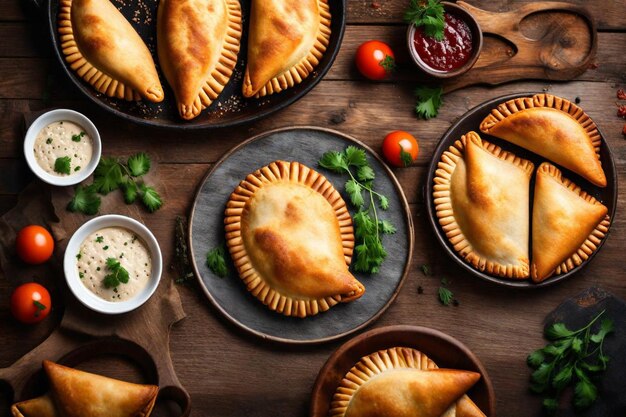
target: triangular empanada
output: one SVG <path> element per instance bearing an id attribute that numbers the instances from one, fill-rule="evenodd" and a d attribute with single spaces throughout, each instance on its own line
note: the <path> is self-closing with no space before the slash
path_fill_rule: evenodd
<path id="1" fill-rule="evenodd" d="M 492 111 L 481 123 L 480 131 L 508 141 L 531 151 L 578 174 L 597 186 L 605 187 L 607 183 L 599 158 L 601 138 L 595 124 L 584 111 L 567 100 L 548 94 L 538 94 L 532 97 L 519 98 L 505 102 Z"/>
<path id="2" fill-rule="evenodd" d="M 540 282 L 553 275 L 567 272 L 579 265 L 594 252 L 608 231 L 610 220 L 606 207 L 569 180 L 563 177 L 561 172 L 555 166 L 544 162 L 537 171 L 535 186 L 532 225 L 532 257 L 531 274 L 533 281 Z"/>
<path id="3" fill-rule="evenodd" d="M 52 400 L 49 395 L 44 395 L 36 398 L 16 403 L 12 405 L 11 410 L 13 417 L 57 417 L 58 413 Z"/>
<path id="4" fill-rule="evenodd" d="M 271 309 L 288 316 L 304 317 L 325 311 L 339 302 L 348 302 L 360 297 L 365 291 L 364 287 L 348 270 L 354 246 L 354 239 L 352 221 L 345 202 L 327 179 L 317 172 L 297 162 L 276 161 L 247 176 L 237 187 L 230 197 L 225 212 L 225 224 L 227 245 L 238 272 L 250 292 Z"/>
<path id="5" fill-rule="evenodd" d="M 59 365 L 45 360 L 42 365 L 50 381 L 52 395 L 59 414 L 64 417 L 147 417 L 151 412 L 158 394 L 158 387 L 153 385 L 141 385 L 118 380 Z"/>
<path id="6" fill-rule="evenodd" d="M 331 17 L 327 0 L 252 0 L 248 46 L 247 63 L 243 83 L 243 96 L 248 97 L 261 97 L 282 91 L 299 83 L 308 76 L 318 64 L 327 48 L 331 34 L 330 23 Z"/>
<path id="7" fill-rule="evenodd" d="M 529 188 L 534 164 L 481 139 L 475 132 L 469 132 L 442 154 L 434 180 L 434 202 L 439 223 L 457 252 L 478 270 L 509 278 L 527 278 L 529 274 L 528 242 L 529 238 Z"/>
<path id="8" fill-rule="evenodd" d="M 236 65 L 242 31 L 241 18 L 241 8 L 238 0 L 161 0 L 158 7 L 157 30 L 157 41 L 159 60 L 162 70 L 176 97 L 179 114 L 184 119 L 191 119 L 197 116 L 215 100 L 228 82 Z"/>
<path id="9" fill-rule="evenodd" d="M 379 351 L 364 357 L 345 375 L 338 387 L 331 402 L 329 417 L 379 417 L 383 416 L 406 417 L 432 417 L 449 416 L 484 417 L 484 415 L 465 394 L 480 378 L 480 374 L 475 372 L 451 369 L 438 369 L 435 363 L 422 353 L 414 349 L 397 347 Z M 473 414 L 459 414 L 472 408 L 478 412 Z"/>
<path id="10" fill-rule="evenodd" d="M 164 93 L 151 54 L 144 42 L 132 26 L 109 0 L 61 0 L 58 18 L 58 26 L 63 54 L 70 67 L 82 78 L 98 91 L 111 97 L 129 100 L 138 100 L 142 97 L 153 102 L 163 101 Z"/>

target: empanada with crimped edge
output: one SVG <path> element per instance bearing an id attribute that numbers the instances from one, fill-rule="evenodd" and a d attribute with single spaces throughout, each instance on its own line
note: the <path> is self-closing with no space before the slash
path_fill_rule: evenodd
<path id="1" fill-rule="evenodd" d="M 540 282 L 554 274 L 565 273 L 580 265 L 584 261 L 596 250 L 607 233 L 610 225 L 610 218 L 606 207 L 575 184 L 563 176 L 560 170 L 548 163 L 542 163 L 538 169 L 536 177 L 532 221 L 532 255 L 531 274 L 533 281 Z"/>
<path id="2" fill-rule="evenodd" d="M 439 369 L 435 363 L 420 351 L 406 347 L 394 347 L 373 353 L 360 359 L 342 379 L 331 401 L 329 417 L 486 417 L 482 412 L 465 393 L 480 379 L 480 374 L 475 372 L 450 369 Z"/>
<path id="3" fill-rule="evenodd" d="M 137 100 L 144 98 L 153 102 L 161 102 L 165 96 L 150 51 L 133 27 L 109 0 L 61 0 L 58 18 L 58 27 L 62 52 L 67 62 L 77 75 L 90 84 L 99 92 L 111 97 L 128 100 Z"/>
<path id="4" fill-rule="evenodd" d="M 50 383 L 50 393 L 44 396 L 18 403 L 13 405 L 12 412 L 14 417 L 135 417 L 148 417 L 153 409 L 159 389 L 154 385 L 146 385 L 131 383 L 63 366 L 50 361 L 44 360 L 43 367 Z"/>
<path id="5" fill-rule="evenodd" d="M 181 117 L 188 120 L 196 117 L 216 99 L 229 81 L 235 67 L 239 50 L 242 31 L 241 8 L 238 0 L 161 0 L 158 7 L 157 28 L 157 44 L 160 65 L 176 97 L 178 110 Z"/>
<path id="6" fill-rule="evenodd" d="M 288 316 L 303 317 L 318 314 L 341 302 L 347 302 L 359 298 L 366 289 L 348 270 L 354 247 L 354 236 L 351 216 L 341 196 L 324 176 L 298 162 L 275 161 L 247 176 L 235 189 L 227 203 L 225 214 L 225 225 L 227 246 L 241 278 L 250 292 L 272 310 Z"/>
<path id="7" fill-rule="evenodd" d="M 317 66 L 328 46 L 331 32 L 331 15 L 327 0 L 252 0 L 251 7 L 247 62 L 242 89 L 244 97 L 261 97 L 280 92 L 302 82 Z"/>
<path id="8" fill-rule="evenodd" d="M 517 98 L 501 104 L 495 109 L 481 122 L 480 131 L 508 141 L 531 151 L 548 159 L 553 162 L 578 174 L 597 186 L 606 187 L 607 181 L 599 158 L 601 137 L 594 122 L 582 109 L 569 101 L 549 94 L 538 94 L 532 97 Z"/>
<path id="9" fill-rule="evenodd" d="M 528 252 L 529 230 L 529 190 L 534 164 L 481 139 L 477 133 L 469 132 L 451 146 L 442 154 L 434 179 L 433 197 L 438 221 L 454 249 L 469 263 L 479 270 L 503 277 L 520 279 L 529 277 L 529 256 Z"/>

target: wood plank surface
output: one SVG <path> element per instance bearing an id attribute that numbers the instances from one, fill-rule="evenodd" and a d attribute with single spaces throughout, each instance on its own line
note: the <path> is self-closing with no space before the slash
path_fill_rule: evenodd
<path id="1" fill-rule="evenodd" d="M 188 216 L 196 189 L 206 173 L 223 154 L 248 137 L 273 128 L 294 125 L 312 125 L 332 128 L 353 136 L 379 151 L 383 136 L 393 129 L 409 130 L 420 139 L 420 155 L 416 164 L 408 169 L 394 169 L 410 204 L 416 235 L 412 265 L 406 282 L 394 304 L 371 328 L 395 324 L 423 325 L 444 331 L 467 345 L 484 363 L 495 387 L 498 417 L 539 417 L 541 398 L 528 393 L 529 369 L 524 362 L 527 354 L 545 343 L 541 334 L 543 318 L 564 299 L 596 284 L 626 299 L 626 277 L 623 266 L 623 249 L 626 245 L 626 188 L 626 141 L 621 131 L 626 121 L 616 115 L 616 89 L 626 87 L 626 12 L 626 1 L 577 0 L 570 3 L 586 6 L 597 19 L 599 44 L 595 66 L 571 82 L 519 81 L 495 87 L 473 86 L 446 95 L 438 117 L 424 122 L 413 115 L 413 92 L 421 78 L 407 56 L 402 14 L 408 0 L 348 0 L 348 24 L 341 50 L 327 77 L 300 101 L 266 119 L 248 125 L 214 131 L 181 133 L 137 126 L 115 118 L 80 96 L 54 59 L 42 22 L 19 0 L 0 1 L 0 189 L 0 214 L 16 203 L 18 193 L 33 179 L 22 156 L 23 114 L 55 107 L 69 107 L 83 112 L 97 124 L 104 142 L 103 155 L 125 155 L 146 150 L 158 165 L 156 186 L 167 198 L 163 209 L 147 218 L 162 247 L 166 266 L 173 261 L 173 229 L 176 215 Z M 547 91 L 575 101 L 596 121 L 612 151 L 618 173 L 618 207 L 610 235 L 601 251 L 584 271 L 560 284 L 539 290 L 519 291 L 498 287 L 470 276 L 442 251 L 427 220 L 421 193 L 433 152 L 444 131 L 468 110 L 489 99 L 509 93 Z M 329 356 L 344 340 L 311 347 L 289 347 L 261 341 L 229 325 L 209 303 L 196 283 L 178 287 L 188 317 L 171 330 L 170 351 L 178 377 L 192 395 L 193 416 L 250 416 L 254 417 L 307 416 L 309 396 L 318 371 Z M 43 329 L 21 327 L 11 319 L 9 309 L 10 281 L 0 280 L 0 367 L 6 367 L 41 342 L 47 334 Z M 390 80 L 380 83 L 367 82 L 355 71 L 353 53 L 362 41 L 376 38 L 390 43 L 398 56 L 399 70 Z M 123 361 L 105 358 L 87 366 L 95 371 L 114 372 L 121 377 L 136 378 L 137 370 Z M 436 294 L 441 277 L 447 277 L 460 306 L 440 306 Z M 504 11 L 529 2 L 525 0 L 469 1 L 486 10 Z M 11 395 L 0 383 L 0 417 L 7 416 Z M 434 270 L 431 277 L 424 276 L 420 269 L 426 263 Z"/>

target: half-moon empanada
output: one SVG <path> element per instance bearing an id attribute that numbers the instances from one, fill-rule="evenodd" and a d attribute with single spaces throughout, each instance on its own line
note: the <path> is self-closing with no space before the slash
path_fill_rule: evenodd
<path id="1" fill-rule="evenodd" d="M 481 122 L 480 131 L 504 139 L 544 157 L 578 174 L 597 186 L 605 187 L 607 183 L 599 158 L 601 138 L 596 126 L 589 116 L 581 109 L 567 100 L 548 94 L 538 94 L 532 97 L 514 99 L 501 104 Z"/>
<path id="2" fill-rule="evenodd" d="M 161 0 L 158 7 L 157 30 L 157 41 L 159 60 L 163 71 L 176 97 L 179 114 L 184 119 L 191 119 L 197 116 L 215 100 L 229 81 L 237 61 L 242 30 L 241 19 L 241 8 L 238 0 Z"/>
<path id="3" fill-rule="evenodd" d="M 554 274 L 566 273 L 579 265 L 594 252 L 608 231 L 610 221 L 607 208 L 571 181 L 563 177 L 561 171 L 549 163 L 542 163 L 537 171 L 534 198 L 532 225 L 532 257 L 531 274 L 533 281 L 540 282 Z"/>
<path id="4" fill-rule="evenodd" d="M 276 161 L 247 176 L 232 193 L 226 207 L 225 224 L 227 245 L 235 265 L 248 290 L 271 309 L 288 316 L 304 317 L 325 311 L 337 303 L 351 301 L 360 297 L 365 291 L 364 287 L 348 270 L 354 246 L 354 239 L 352 221 L 345 203 L 340 195 L 326 178 L 317 172 L 297 162 Z"/>
<path id="5" fill-rule="evenodd" d="M 318 64 L 327 48 L 331 34 L 330 23 L 331 17 L 327 0 L 252 0 L 251 9 L 247 62 L 243 83 L 243 96 L 248 97 L 261 97 L 282 91 L 299 83 L 308 76 Z"/>
<path id="6" fill-rule="evenodd" d="M 16 403 L 12 405 L 11 410 L 13 417 L 57 417 L 58 413 L 50 396 L 47 393 L 46 395 Z"/>
<path id="7" fill-rule="evenodd" d="M 163 101 L 164 93 L 151 54 L 144 42 L 132 26 L 109 0 L 61 0 L 58 21 L 58 26 L 63 54 L 70 67 L 82 78 L 98 91 L 111 97 L 129 100 L 138 100 L 142 97 L 153 102 Z"/>
<path id="8" fill-rule="evenodd" d="M 338 387 L 331 402 L 329 417 L 336 417 L 480 417 L 485 416 L 465 393 L 480 379 L 480 374 L 475 372 L 450 369 L 438 369 L 436 364 L 422 353 L 412 348 L 397 347 L 379 351 L 364 357 L 345 375 Z"/>
<path id="9" fill-rule="evenodd" d="M 443 153 L 435 174 L 433 197 L 439 222 L 455 250 L 468 262 L 481 271 L 508 278 L 527 278 L 529 274 L 528 242 L 529 238 L 529 188 L 534 164 L 481 139 L 477 133 L 469 132 Z"/>

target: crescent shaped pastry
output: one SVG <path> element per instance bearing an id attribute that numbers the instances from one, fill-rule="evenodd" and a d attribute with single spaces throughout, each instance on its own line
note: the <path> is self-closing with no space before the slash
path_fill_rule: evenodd
<path id="1" fill-rule="evenodd" d="M 242 30 L 241 15 L 241 8 L 238 0 L 161 0 L 158 7 L 157 28 L 157 41 L 159 61 L 166 78 L 176 97 L 178 110 L 181 117 L 188 120 L 196 117 L 215 100 L 229 81 L 237 61 Z"/>
<path id="2" fill-rule="evenodd" d="M 328 45 L 331 32 L 330 26 L 331 16 L 327 0 L 253 0 L 251 6 L 250 28 L 247 61 L 243 84 L 243 96 L 248 97 L 260 97 L 279 92 L 302 82 L 318 64 Z"/>
<path id="3" fill-rule="evenodd" d="M 99 92 L 108 96 L 128 100 L 138 100 L 142 97 L 153 102 L 161 102 L 165 96 L 151 55 L 146 45 L 131 25 L 109 0 L 61 0 L 58 21 L 58 26 L 63 54 L 67 62 L 76 73 Z"/>
<path id="4" fill-rule="evenodd" d="M 465 393 L 480 379 L 480 374 L 475 372 L 451 369 L 438 369 L 437 365 L 424 354 L 412 348 L 397 347 L 378 351 L 360 359 L 342 379 L 332 399 L 329 413 L 331 417 L 485 417 L 484 413 L 473 403 Z"/>
<path id="5" fill-rule="evenodd" d="M 595 251 L 608 232 L 610 221 L 607 208 L 571 181 L 563 177 L 561 171 L 549 163 L 542 163 L 537 171 L 534 198 L 532 228 L 532 258 L 531 273 L 533 281 L 540 282 L 553 275 L 567 272 L 579 265 Z"/>
<path id="6" fill-rule="evenodd" d="M 49 395 L 45 395 L 43 396 L 13 404 L 11 408 L 12 417 L 57 417 L 58 414 L 53 402 Z"/>
<path id="7" fill-rule="evenodd" d="M 481 122 L 480 131 L 508 141 L 531 151 L 578 174 L 597 186 L 604 187 L 608 184 L 601 164 L 599 154 L 601 138 L 595 124 L 583 110 L 569 101 L 549 94 L 538 94 L 532 97 L 514 99 L 501 104 L 495 109 Z"/>
<path id="8" fill-rule="evenodd" d="M 529 277 L 529 258 L 528 251 L 529 229 L 529 188 L 534 164 L 481 139 L 477 133 L 470 131 L 443 153 L 435 174 L 433 194 L 438 220 L 454 249 L 469 263 L 479 270 L 503 277 L 520 279 Z"/>
<path id="9" fill-rule="evenodd" d="M 365 288 L 348 270 L 354 246 L 354 240 L 352 220 L 344 201 L 329 181 L 319 173 L 297 162 L 276 161 L 247 176 L 232 193 L 226 207 L 225 216 L 226 242 L 235 265 L 248 290 L 271 309 L 287 316 L 306 317 L 327 310 L 338 303 L 355 300 L 364 293 Z"/>

